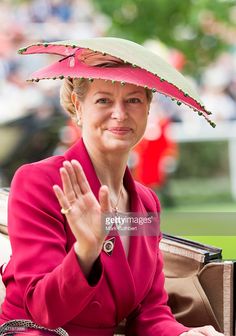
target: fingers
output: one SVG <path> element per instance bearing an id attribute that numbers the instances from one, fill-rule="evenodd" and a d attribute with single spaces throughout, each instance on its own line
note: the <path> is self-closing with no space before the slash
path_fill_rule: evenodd
<path id="1" fill-rule="evenodd" d="M 72 204 L 76 199 L 78 195 L 79 196 L 81 193 L 81 189 L 79 184 L 78 183 L 74 167 L 73 167 L 71 162 L 67 161 L 66 161 L 62 163 L 64 167 L 60 169 L 61 176 L 63 185 L 63 189 L 69 200 Z"/>
<path id="2" fill-rule="evenodd" d="M 76 175 L 76 179 L 82 193 L 84 193 L 84 194 L 91 191 L 91 189 L 88 182 L 83 170 L 80 164 L 77 160 L 72 160 L 71 163 L 74 169 L 75 175 Z"/>
<path id="3" fill-rule="evenodd" d="M 60 170 L 61 179 L 62 179 L 63 190 L 70 203 L 72 203 L 82 194 L 84 194 L 91 191 L 89 184 L 81 166 L 78 161 L 74 160 L 70 161 L 65 161 L 63 162 L 63 166 Z"/>
<path id="4" fill-rule="evenodd" d="M 53 188 L 54 191 L 60 205 L 62 209 L 70 209 L 71 205 L 68 200 L 65 196 L 62 190 L 58 185 L 54 185 Z"/>
<path id="5" fill-rule="evenodd" d="M 201 333 L 196 331 L 196 332 L 192 330 L 188 332 L 183 334 L 184 335 L 181 334 L 180 336 L 201 336 L 205 335 Z"/>
<path id="6" fill-rule="evenodd" d="M 68 173 L 66 168 L 62 167 L 61 169 L 60 167 L 60 173 L 62 184 L 62 189 L 64 193 L 64 194 L 67 198 L 69 203 L 73 203 L 76 199 L 77 198 L 77 194 L 76 194 L 72 185 L 71 180 Z"/>
<path id="7" fill-rule="evenodd" d="M 187 332 L 185 332 L 179 335 L 180 336 L 201 336 L 205 335 L 200 332 L 196 331 L 193 329 L 192 329 Z"/>
<path id="8" fill-rule="evenodd" d="M 200 332 L 196 331 L 193 329 L 180 335 L 181 336 L 204 336 L 207 334 Z M 212 334 L 212 336 L 214 335 L 216 334 Z"/>
<path id="9" fill-rule="evenodd" d="M 216 331 L 214 327 L 209 325 L 210 326 L 206 326 L 194 328 L 187 333 L 187 335 L 191 336 L 195 336 L 195 334 L 201 336 L 199 335 L 210 336 L 223 336 L 225 335 L 221 333 L 217 331 Z M 193 332 L 193 334 L 191 333 L 189 332 Z"/>
<path id="10" fill-rule="evenodd" d="M 60 168 L 60 173 L 62 184 L 62 188 L 61 188 L 57 185 L 53 186 L 54 191 L 59 202 L 63 210 L 64 209 L 69 209 L 71 206 L 77 199 L 81 194 L 82 192 L 79 184 L 77 178 L 77 169 L 74 168 L 75 161 L 77 166 L 79 165 L 80 166 L 78 162 L 72 159 L 73 163 L 65 160 L 63 163 L 63 167 Z M 86 178 L 84 174 L 84 178 L 85 178 L 87 183 L 88 183 Z M 82 168 L 79 170 L 82 171 Z M 81 180 L 82 182 L 82 177 Z"/>
<path id="11" fill-rule="evenodd" d="M 106 213 L 111 212 L 111 208 L 109 194 L 109 190 L 107 186 L 106 185 L 102 185 L 99 191 L 99 201 L 101 209 L 101 212 Z"/>
<path id="12" fill-rule="evenodd" d="M 204 327 L 199 327 L 191 329 L 190 330 L 186 332 L 181 334 L 180 336 L 223 336 L 225 335 L 221 333 L 216 331 L 213 326 L 202 326 Z"/>
<path id="13" fill-rule="evenodd" d="M 88 182 L 84 172 L 79 162 L 75 160 L 70 161 L 64 161 L 63 166 L 60 170 L 60 172 L 62 183 L 62 190 L 58 185 L 53 188 L 55 193 L 62 208 L 66 209 L 70 207 L 79 197 L 79 196 L 84 195 L 88 193 L 92 193 L 91 189 Z M 108 187 L 104 185 L 100 188 L 99 193 L 99 200 L 101 211 L 102 213 L 112 212 L 111 207 Z"/>

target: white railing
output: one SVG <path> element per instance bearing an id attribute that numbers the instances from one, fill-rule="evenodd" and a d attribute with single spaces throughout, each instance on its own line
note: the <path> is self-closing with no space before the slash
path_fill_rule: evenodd
<path id="1" fill-rule="evenodd" d="M 177 142 L 191 142 L 214 141 L 219 141 L 223 140 L 228 142 L 229 166 L 230 171 L 231 191 L 233 199 L 236 200 L 236 121 L 227 121 L 222 122 L 218 122 L 216 128 L 213 129 L 209 124 L 205 123 L 199 123 L 197 122 L 193 124 L 185 122 L 183 123 L 173 123 L 170 128 L 170 137 Z"/>

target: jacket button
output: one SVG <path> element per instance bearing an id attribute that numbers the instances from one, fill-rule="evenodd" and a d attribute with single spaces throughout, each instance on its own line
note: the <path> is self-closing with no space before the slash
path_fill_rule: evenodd
<path id="1" fill-rule="evenodd" d="M 101 307 L 101 303 L 98 301 L 92 301 L 90 304 L 90 308 L 95 309 L 100 309 Z"/>

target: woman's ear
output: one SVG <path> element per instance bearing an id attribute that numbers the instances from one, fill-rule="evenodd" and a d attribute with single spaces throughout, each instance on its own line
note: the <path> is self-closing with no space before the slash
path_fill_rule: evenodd
<path id="1" fill-rule="evenodd" d="M 81 119 L 81 112 L 80 103 L 75 92 L 72 92 L 71 95 L 71 100 L 75 108 L 76 116 L 77 119 Z"/>
<path id="2" fill-rule="evenodd" d="M 71 94 L 71 100 L 77 111 L 78 108 L 79 102 L 80 101 L 78 101 L 76 93 L 73 91 Z"/>
<path id="3" fill-rule="evenodd" d="M 81 112 L 80 103 L 75 92 L 72 92 L 71 95 L 71 100 L 75 108 L 75 116 L 73 118 L 77 125 L 81 127 L 82 125 L 81 116 Z"/>

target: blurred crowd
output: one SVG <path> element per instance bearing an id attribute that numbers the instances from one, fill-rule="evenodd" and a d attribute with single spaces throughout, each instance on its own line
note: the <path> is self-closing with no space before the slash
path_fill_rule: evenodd
<path id="1" fill-rule="evenodd" d="M 0 5 L 0 117 L 0 185 L 8 185 L 16 168 L 25 162 L 35 161 L 52 154 L 57 147 L 61 137 L 67 141 L 72 141 L 68 131 L 65 137 L 65 131 L 60 129 L 66 122 L 67 118 L 60 106 L 59 97 L 60 81 L 45 81 L 35 84 L 26 81 L 27 76 L 35 70 L 48 64 L 54 56 L 34 55 L 29 57 L 17 55 L 17 50 L 22 47 L 38 41 L 42 42 L 60 40 L 84 38 L 103 35 L 107 24 L 107 19 L 95 11 L 89 0 L 43 0 L 21 1 L 1 0 Z"/>
<path id="2" fill-rule="evenodd" d="M 109 20 L 101 14 L 96 12 L 90 0 L 43 0 L 19 1 L 1 0 L 0 5 L 0 125 L 1 137 L 0 160 L 0 180 L 3 175 L 8 184 L 16 167 L 25 162 L 34 161 L 46 156 L 63 152 L 80 134 L 71 124 L 58 102 L 60 81 L 41 81 L 37 83 L 29 83 L 24 81 L 30 73 L 51 61 L 52 56 L 39 55 L 27 56 L 20 56 L 15 52 L 21 47 L 39 41 L 51 41 L 84 38 L 104 35 L 109 24 Z M 193 112 L 183 106 L 179 107 L 169 99 L 160 95 L 155 95 L 150 114 L 148 128 L 144 140 L 130 158 L 130 167 L 135 169 L 134 173 L 139 180 L 150 186 L 164 185 L 167 174 L 175 169 L 178 152 L 177 146 L 168 138 L 168 127 L 173 122 L 194 123 L 204 118 L 193 118 Z M 233 49 L 230 53 L 224 53 L 202 73 L 202 77 L 197 80 L 190 78 L 192 83 L 201 94 L 203 102 L 208 110 L 212 111 L 214 121 L 229 121 L 236 120 L 236 53 Z M 147 41 L 145 46 L 156 51 L 179 70 L 184 72 L 185 58 L 183 54 L 176 50 L 170 50 L 153 41 Z M 148 167 L 159 165 L 160 169 L 152 172 L 145 165 L 145 155 L 150 155 L 154 145 L 158 146 L 160 157 L 151 156 L 155 162 Z M 149 172 L 144 176 L 144 171 Z"/>
<path id="3" fill-rule="evenodd" d="M 16 1 L 2 0 L 0 3 L 0 19 L 1 23 L 0 32 L 0 123 L 11 120 L 26 114 L 29 110 L 41 107 L 45 90 L 50 89 L 50 85 L 41 86 L 36 88 L 32 85 L 26 83 L 25 78 L 37 68 L 47 64 L 48 58 L 35 56 L 30 58 L 30 63 L 27 57 L 21 57 L 17 54 L 17 50 L 21 47 L 37 41 L 53 41 L 57 40 L 83 38 L 102 35 L 105 24 L 105 18 L 95 12 L 89 1 L 85 0 L 46 0 Z M 9 101 L 9 92 L 11 98 Z M 41 89 L 43 91 L 41 96 Z"/>
<path id="4" fill-rule="evenodd" d="M 214 113 L 216 120 L 236 120 L 236 53 L 222 53 L 219 57 L 212 65 L 207 68 L 204 74 L 201 88 L 202 94 L 202 98 L 204 102 L 208 109 Z"/>

